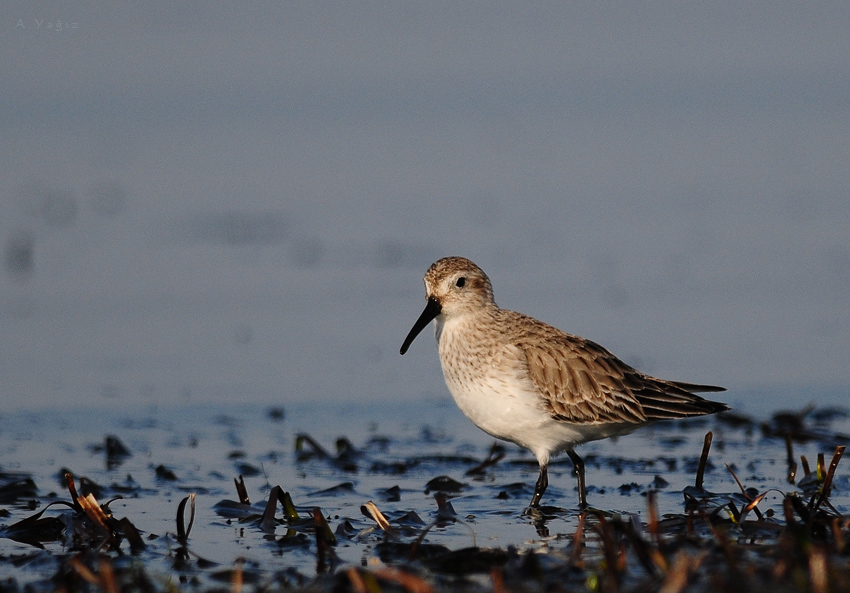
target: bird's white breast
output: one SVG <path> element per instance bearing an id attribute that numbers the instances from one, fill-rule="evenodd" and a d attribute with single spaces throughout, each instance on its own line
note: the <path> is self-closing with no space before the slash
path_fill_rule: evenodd
<path id="1" fill-rule="evenodd" d="M 466 416 L 481 429 L 495 437 L 513 442 L 529 449 L 539 458 L 544 454 L 547 459 L 550 452 L 568 447 L 574 443 L 586 440 L 568 426 L 552 419 L 542 406 L 541 396 L 528 377 L 522 352 L 516 347 L 492 336 L 487 336 L 486 327 L 475 327 L 474 319 L 463 317 L 459 319 L 437 319 L 436 333 L 443 372 L 447 386 L 457 405 Z"/>

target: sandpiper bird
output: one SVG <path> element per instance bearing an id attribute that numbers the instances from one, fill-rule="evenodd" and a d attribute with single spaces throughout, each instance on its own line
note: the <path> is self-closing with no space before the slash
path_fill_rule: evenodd
<path id="1" fill-rule="evenodd" d="M 551 456 L 564 450 L 572 460 L 577 476 L 580 508 L 587 507 L 584 465 L 574 447 L 589 441 L 625 434 L 654 421 L 717 413 L 729 409 L 725 404 L 702 399 L 693 392 L 719 392 L 725 388 L 657 379 L 630 367 L 597 343 L 564 332 L 528 316 L 499 308 L 494 300 L 491 282 L 485 273 L 469 259 L 448 256 L 432 264 L 425 275 L 427 305 L 400 347 L 402 356 L 424 327 L 435 319 L 435 333 L 445 381 L 457 405 L 472 422 L 491 435 L 529 449 L 539 461 L 539 475 L 530 505 L 537 508 L 548 485 L 547 467 Z"/>

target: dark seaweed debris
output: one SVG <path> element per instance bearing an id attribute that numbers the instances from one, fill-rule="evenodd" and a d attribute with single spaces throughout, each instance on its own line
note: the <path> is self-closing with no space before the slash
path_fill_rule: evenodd
<path id="1" fill-rule="evenodd" d="M 70 500 L 52 502 L 39 512 L 0 530 L 0 536 L 41 548 L 45 542 L 63 540 L 73 548 L 88 549 L 119 550 L 123 540 L 128 543 L 131 553 L 137 553 L 146 547 L 138 530 L 127 518 L 116 519 L 109 510 L 109 505 L 114 499 L 100 505 L 92 493 L 78 494 L 75 481 L 71 474 L 65 474 Z M 52 506 L 63 506 L 71 510 L 57 516 L 43 516 Z"/>
<path id="2" fill-rule="evenodd" d="M 850 520 L 845 511 L 848 475 L 839 472 L 845 448 L 844 436 L 829 430 L 829 417 L 807 409 L 799 414 L 785 414 L 759 424 L 741 416 L 717 422 L 750 438 L 760 431 L 759 448 L 781 451 L 785 487 L 767 486 L 757 471 L 765 462 L 751 446 L 750 456 L 727 466 L 722 481 L 715 475 L 709 482 L 728 484 L 728 491 L 714 492 L 706 489 L 706 474 L 712 475 L 712 446 L 729 446 L 729 438 L 717 440 L 711 430 L 682 463 L 670 456 L 654 459 L 588 459 L 597 466 L 620 468 L 626 481 L 616 490 L 644 497 L 640 515 L 593 508 L 581 513 L 550 506 L 523 511 L 523 484 L 490 484 L 506 469 L 498 464 L 510 454 L 499 444 L 482 458 L 463 454 L 416 454 L 390 462 L 405 470 L 395 474 L 371 469 L 393 452 L 393 440 L 372 438 L 360 449 L 344 438 L 337 441 L 335 455 L 328 452 L 315 437 L 299 433 L 294 450 L 298 470 L 340 480 L 334 485 L 296 493 L 271 485 L 255 504 L 242 476 L 234 479 L 236 499 L 222 499 L 212 508 L 221 521 L 197 527 L 196 494 L 183 495 L 170 512 L 175 532 L 156 534 L 139 531 L 135 517 L 116 517 L 110 508 L 120 489 L 65 475 L 66 496 L 56 496 L 37 513 L 28 508 L 40 492 L 27 473 L 0 474 L 0 489 L 8 484 L 11 523 L 0 528 L 0 537 L 22 542 L 37 551 L 31 555 L 0 557 L 0 563 L 37 565 L 48 554 L 55 560 L 45 581 L 27 585 L 27 591 L 137 591 L 151 593 L 176 591 L 264 591 L 285 590 L 374 592 L 383 591 L 494 591 L 691 592 L 776 591 L 825 593 L 850 590 Z M 517 506 L 508 523 L 533 524 L 540 539 L 527 545 L 489 545 L 477 535 L 501 515 L 480 511 L 462 516 L 452 504 L 483 491 Z M 210 560 L 193 550 L 192 531 L 233 528 L 254 533 L 265 543 L 258 558 L 238 557 L 226 566 Z M 461 466 L 470 483 L 463 483 L 445 474 L 422 482 L 418 492 L 432 492 L 431 503 L 423 507 L 408 489 L 395 486 L 377 489 L 374 501 L 360 495 L 354 475 L 366 471 L 390 481 L 415 469 L 420 473 L 430 463 L 437 472 Z M 681 489 L 680 511 L 660 513 L 661 496 L 667 501 L 681 468 L 688 468 L 691 484 Z M 331 506 L 338 499 L 360 499 L 360 516 L 340 516 L 308 502 L 315 500 Z M 827 449 L 811 460 L 794 452 L 798 445 L 812 441 Z M 161 485 L 180 484 L 185 468 L 164 480 L 162 465 L 150 468 Z M 362 550 L 360 565 L 341 560 L 341 552 L 350 546 Z M 468 533 L 468 542 L 458 547 L 457 539 L 443 538 L 446 528 Z M 669 437 L 673 448 L 692 446 L 692 439 Z M 15 580 L 0 581 L 0 591 L 20 591 Z M 121 488 L 131 496 L 146 495 L 138 486 Z M 511 466 L 523 467 L 524 460 L 511 459 Z M 647 487 L 642 472 L 654 477 Z M 565 518 L 574 527 L 563 530 Z"/>

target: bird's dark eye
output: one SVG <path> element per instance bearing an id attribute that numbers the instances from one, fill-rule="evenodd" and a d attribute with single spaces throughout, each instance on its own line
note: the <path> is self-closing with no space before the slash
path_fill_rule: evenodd
<path id="1" fill-rule="evenodd" d="M 457 287 L 461 288 L 465 285 L 466 279 L 465 277 L 461 277 L 457 279 L 456 284 Z"/>

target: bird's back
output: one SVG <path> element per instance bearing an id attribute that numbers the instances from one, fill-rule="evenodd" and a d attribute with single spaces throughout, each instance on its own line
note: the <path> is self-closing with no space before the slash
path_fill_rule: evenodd
<path id="1" fill-rule="evenodd" d="M 653 420 L 679 418 L 715 413 L 728 409 L 724 404 L 708 401 L 694 393 L 724 391 L 721 387 L 684 383 L 659 379 L 644 374 L 623 362 L 599 344 L 564 332 L 528 316 L 508 310 L 499 309 L 495 312 L 496 322 L 502 328 L 504 342 L 516 346 L 523 352 L 529 378 L 540 393 L 542 404 L 554 418 L 575 423 L 642 423 Z"/>

